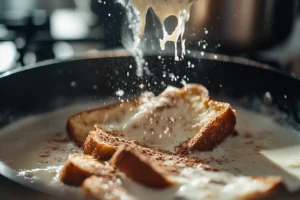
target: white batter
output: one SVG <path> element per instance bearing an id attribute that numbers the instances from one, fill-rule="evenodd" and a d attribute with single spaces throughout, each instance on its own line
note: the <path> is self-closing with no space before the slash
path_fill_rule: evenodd
<path id="1" fill-rule="evenodd" d="M 259 176 L 274 175 L 281 176 L 290 190 L 293 191 L 300 188 L 300 167 L 299 163 L 300 157 L 297 153 L 300 149 L 300 133 L 288 127 L 283 127 L 273 122 L 271 118 L 249 111 L 233 105 L 237 112 L 237 128 L 239 135 L 235 137 L 230 137 L 223 143 L 211 152 L 197 152 L 192 155 L 204 160 L 213 167 L 219 169 L 229 172 L 235 175 L 255 175 Z M 49 187 L 55 188 L 58 191 L 70 192 L 79 198 L 83 195 L 79 188 L 70 187 L 65 185 L 60 182 L 57 175 L 60 168 L 70 153 L 82 151 L 71 142 L 67 140 L 65 128 L 66 119 L 71 115 L 80 111 L 100 106 L 102 104 L 96 103 L 81 103 L 47 114 L 28 117 L 9 126 L 2 129 L 0 133 L 0 160 L 5 163 L 10 167 L 18 171 L 19 176 L 23 176 L 30 182 L 39 181 Z M 140 199 L 151 199 L 156 198 L 171 199 L 175 196 L 185 197 L 187 199 L 204 199 L 211 195 L 198 189 L 199 185 L 204 184 L 208 180 L 203 177 L 203 173 L 208 173 L 201 169 L 193 169 L 187 168 L 181 172 L 187 178 L 171 177 L 184 185 L 178 188 L 173 188 L 160 192 L 145 188 L 128 180 L 125 181 L 125 185 Z M 223 197 L 227 196 L 231 200 L 232 188 L 239 186 L 245 185 L 249 186 L 249 181 L 242 177 L 231 182 L 230 186 L 217 190 L 222 192 Z M 253 183 L 250 188 L 260 187 L 257 183 Z M 242 187 L 238 190 L 241 194 L 246 187 Z M 233 176 L 225 172 L 224 176 L 229 177 Z"/>

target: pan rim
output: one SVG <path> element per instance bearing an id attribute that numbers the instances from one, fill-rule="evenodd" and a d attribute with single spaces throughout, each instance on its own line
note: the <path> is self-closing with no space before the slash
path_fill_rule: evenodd
<path id="1" fill-rule="evenodd" d="M 257 68 L 279 74 L 295 80 L 300 81 L 300 77 L 294 76 L 289 73 L 275 68 L 270 65 L 259 62 L 249 59 L 241 57 L 234 56 L 230 56 L 222 54 L 211 53 L 200 51 L 192 51 L 185 57 L 188 58 L 199 59 L 204 60 L 208 60 L 218 62 L 230 63 L 242 65 L 244 66 Z M 39 62 L 21 67 L 10 70 L 1 74 L 0 75 L 0 79 L 25 71 L 33 69 L 50 65 L 62 63 L 66 63 L 78 61 L 93 60 L 108 58 L 132 57 L 132 54 L 125 50 L 122 49 L 118 50 L 106 50 L 92 55 L 88 55 L 78 56 L 71 58 L 60 60 L 62 59 L 51 59 Z M 166 52 L 161 54 L 153 53 L 149 53 L 145 54 L 145 57 L 162 56 L 174 56 L 170 52 Z"/>

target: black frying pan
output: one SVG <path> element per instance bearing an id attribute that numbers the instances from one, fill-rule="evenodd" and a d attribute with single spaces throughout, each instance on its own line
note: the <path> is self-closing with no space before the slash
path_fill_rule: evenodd
<path id="1" fill-rule="evenodd" d="M 144 90 L 150 90 L 158 93 L 166 87 L 160 84 L 162 80 L 167 85 L 181 86 L 181 78 L 185 76 L 189 78 L 188 82 L 200 83 L 206 86 L 210 92 L 211 96 L 218 99 L 224 96 L 234 99 L 240 99 L 245 97 L 251 101 L 251 99 L 262 99 L 267 91 L 272 95 L 272 102 L 270 106 L 275 107 L 283 112 L 287 113 L 292 120 L 295 127 L 300 123 L 300 81 L 297 79 L 269 67 L 265 65 L 241 59 L 234 59 L 224 56 L 218 56 L 218 59 L 210 59 L 208 53 L 206 58 L 198 58 L 198 53 L 194 53 L 182 61 L 176 63 L 173 56 L 163 56 L 165 65 L 162 65 L 160 59 L 156 56 L 150 56 L 146 57 L 151 74 L 142 79 L 135 76 L 135 63 L 133 58 L 127 56 L 115 57 L 107 57 L 73 60 L 60 62 L 51 61 L 7 73 L 0 76 L 0 90 L 1 94 L 0 103 L 0 128 L 8 124 L 12 123 L 16 120 L 27 115 L 41 113 L 52 110 L 56 108 L 66 106 L 75 100 L 85 98 L 102 100 L 105 97 L 112 97 L 116 98 L 115 91 L 122 88 L 128 96 L 142 92 L 139 86 L 142 82 L 145 86 Z M 176 80 L 169 77 L 163 79 L 163 71 L 171 72 L 176 76 L 182 77 Z M 0 172 L 5 176 L 12 179 L 9 169 L 0 169 Z M 243 106 L 256 110 L 259 108 L 254 105 L 243 101 Z M 1 184 L 12 184 L 13 187 L 19 187 L 1 177 Z M 189 62 L 193 63 L 195 68 L 187 68 Z M 14 180 L 23 183 L 19 178 Z M 300 199 L 300 196 L 293 196 Z M 134 66 L 129 69 L 129 65 Z"/>

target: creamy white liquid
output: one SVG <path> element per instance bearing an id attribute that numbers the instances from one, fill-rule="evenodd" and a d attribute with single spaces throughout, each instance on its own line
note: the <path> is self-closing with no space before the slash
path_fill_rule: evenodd
<path id="1" fill-rule="evenodd" d="M 192 4 L 195 0 L 129 0 L 129 2 L 126 0 L 117 0 L 124 5 L 130 5 L 134 8 L 137 13 L 139 24 L 138 31 L 134 31 L 137 37 L 134 37 L 135 40 L 139 42 L 139 38 L 143 36 L 145 30 L 146 20 L 146 15 L 149 8 L 152 8 L 154 12 L 157 16 L 162 26 L 163 32 L 163 37 L 160 41 L 160 46 L 163 51 L 165 48 L 165 44 L 169 41 L 173 42 L 175 46 L 175 60 L 179 60 L 177 49 L 177 43 L 180 37 L 181 40 L 182 52 L 181 58 L 183 58 L 185 54 L 185 41 L 183 37 L 185 29 L 185 23 L 189 20 L 190 14 L 190 8 Z M 166 30 L 164 22 L 169 16 L 175 16 L 178 21 L 177 25 L 174 30 L 170 35 Z"/>
<path id="2" fill-rule="evenodd" d="M 181 99 L 177 99 L 175 104 L 169 97 L 164 97 L 162 96 L 156 97 L 151 93 L 149 93 L 148 97 L 140 98 L 142 104 L 138 106 L 127 108 L 131 111 L 126 112 L 121 116 L 121 120 L 117 119 L 113 116 L 109 119 L 105 120 L 101 128 L 108 131 L 111 130 L 117 131 L 122 134 L 124 138 L 131 140 L 139 141 L 140 143 L 151 147 L 158 148 L 172 152 L 175 152 L 175 147 L 179 145 L 181 142 L 186 141 L 194 136 L 198 131 L 200 130 L 193 126 L 197 123 L 199 112 L 194 112 L 189 103 Z M 187 115 L 182 113 L 190 113 Z M 200 101 L 198 104 L 202 105 Z M 157 110 L 160 106 L 161 109 Z M 176 106 L 172 105 L 176 104 Z"/>
<path id="3" fill-rule="evenodd" d="M 18 176 L 22 176 L 27 180 L 30 187 L 38 187 L 35 189 L 40 189 L 39 184 L 35 185 L 32 184 L 38 182 L 47 188 L 57 190 L 57 193 L 62 194 L 69 193 L 73 199 L 81 199 L 83 196 L 81 189 L 68 186 L 60 182 L 58 175 L 59 171 L 66 160 L 70 153 L 83 152 L 72 142 L 62 142 L 64 138 L 68 138 L 65 130 L 66 120 L 69 116 L 84 109 L 90 109 L 103 104 L 96 103 L 92 104 L 86 103 L 79 104 L 47 114 L 27 117 L 8 126 L 0 130 L 0 161 L 4 163 L 11 168 L 17 171 Z"/>
<path id="4" fill-rule="evenodd" d="M 300 139 L 300 133 L 290 128 L 281 126 L 272 121 L 271 117 L 266 117 L 260 114 L 255 113 L 233 105 L 237 112 L 237 129 L 240 134 L 236 137 L 230 137 L 223 143 L 211 152 L 198 152 L 193 155 L 205 160 L 208 164 L 215 168 L 223 170 L 226 172 L 208 172 L 200 168 L 186 168 L 182 170 L 180 176 L 172 177 L 168 177 L 180 183 L 178 187 L 158 191 L 146 188 L 126 179 L 124 181 L 125 187 L 138 199 L 173 199 L 180 196 L 186 199 L 206 199 L 209 197 L 213 199 L 232 199 L 250 191 L 255 191 L 268 189 L 268 185 L 261 184 L 242 176 L 249 175 L 264 176 L 268 175 L 281 176 L 290 190 L 293 191 L 300 188 L 299 170 L 290 171 L 287 169 L 296 169 L 299 165 L 290 163 L 292 155 L 292 160 L 299 160 L 300 156 L 294 151 L 281 151 L 282 148 L 294 148 L 299 149 Z M 47 187 L 56 189 L 58 191 L 66 191 L 76 195 L 79 199 L 83 195 L 80 188 L 69 187 L 61 183 L 58 178 L 57 174 L 70 152 L 81 152 L 72 142 L 62 142 L 60 139 L 66 136 L 65 125 L 67 117 L 79 111 L 88 109 L 99 106 L 99 104 L 89 103 L 83 103 L 43 115 L 28 117 L 5 128 L 0 131 L 0 160 L 13 169 L 17 170 L 19 176 L 23 176 L 27 179 L 29 184 L 38 180 Z M 211 180 L 221 180 L 227 183 L 226 185 L 212 184 Z M 276 154 L 280 157 L 280 163 L 287 163 L 285 168 L 276 163 Z M 49 148 L 49 140 L 52 141 L 51 151 L 47 151 Z M 274 163 L 269 160 L 275 160 Z M 275 151 L 279 151 L 278 155 Z"/>
<path id="5" fill-rule="evenodd" d="M 108 115 L 105 121 L 99 125 L 103 129 L 109 132 L 111 130 L 120 134 L 125 138 L 130 140 L 134 140 L 149 147 L 163 149 L 175 153 L 178 147 L 181 143 L 189 140 L 195 136 L 199 132 L 204 125 L 209 123 L 214 116 L 219 115 L 217 107 L 211 104 L 207 105 L 204 97 L 202 97 L 195 95 L 188 95 L 184 99 L 179 97 L 178 88 L 176 88 L 169 86 L 158 96 L 156 96 L 152 93 L 144 93 L 139 100 L 140 104 L 137 106 L 130 104 L 125 106 L 126 112 L 119 112 L 118 117 L 114 114 Z M 175 96 L 169 94 L 177 94 Z M 121 107 L 117 107 L 118 110 Z"/>
<path id="6" fill-rule="evenodd" d="M 146 15 L 149 8 L 151 7 L 157 16 L 161 23 L 163 30 L 163 37 L 160 41 L 160 47 L 164 51 L 166 42 L 170 41 L 174 42 L 175 48 L 175 60 L 179 60 L 177 53 L 177 41 L 181 35 L 182 53 L 182 58 L 185 53 L 185 40 L 183 40 L 183 36 L 185 29 L 185 24 L 188 20 L 190 15 L 190 7 L 193 1 L 187 0 L 131 0 L 133 7 L 137 9 L 140 15 L 140 25 L 139 36 L 141 37 L 144 32 L 146 20 Z M 178 19 L 178 23 L 174 31 L 170 34 L 168 34 L 165 27 L 164 22 L 169 16 L 174 16 Z"/>

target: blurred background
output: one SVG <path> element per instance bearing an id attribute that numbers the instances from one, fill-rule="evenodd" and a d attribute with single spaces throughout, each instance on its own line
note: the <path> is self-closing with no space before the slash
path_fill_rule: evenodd
<path id="1" fill-rule="evenodd" d="M 128 29 L 128 23 L 125 23 L 125 11 L 123 7 L 112 0 L 101 0 L 101 4 L 96 0 L 0 0 L 0 73 L 19 67 L 50 59 L 64 59 L 86 55 L 95 55 L 99 52 L 106 50 L 122 49 L 124 45 L 124 27 Z M 218 53 L 247 58 L 266 63 L 300 77 L 300 0 L 220 0 L 216 1 L 206 0 L 199 0 L 192 8 L 191 16 L 186 28 L 185 37 L 187 41 L 187 49 L 196 51 Z M 150 9 L 148 14 L 149 22 L 146 28 L 153 29 L 153 23 L 157 25 L 157 20 Z M 177 22 L 173 20 L 171 24 Z"/>

